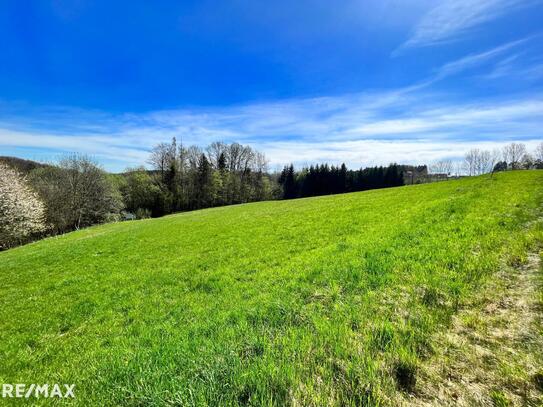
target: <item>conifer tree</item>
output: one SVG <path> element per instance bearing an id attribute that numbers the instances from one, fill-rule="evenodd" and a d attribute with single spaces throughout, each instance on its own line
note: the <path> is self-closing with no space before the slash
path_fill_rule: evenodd
<path id="1" fill-rule="evenodd" d="M 290 166 L 285 166 L 280 177 L 280 182 L 283 187 L 283 199 L 291 199 L 296 197 L 296 183 L 294 169 L 293 164 L 288 165 Z"/>

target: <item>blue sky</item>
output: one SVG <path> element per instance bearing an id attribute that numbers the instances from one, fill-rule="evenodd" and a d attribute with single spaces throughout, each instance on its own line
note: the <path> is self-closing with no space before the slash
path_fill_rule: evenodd
<path id="1" fill-rule="evenodd" d="M 214 140 L 250 144 L 268 155 L 272 168 L 285 163 L 344 162 L 354 167 L 393 162 L 427 163 L 444 158 L 458 159 L 471 147 L 492 149 L 512 141 L 524 141 L 530 149 L 543 139 L 543 0 L 478 0 L 256 1 L 194 1 L 6 0 L 0 3 L 0 155 L 12 155 L 41 160 L 53 160 L 63 153 L 77 151 L 93 155 L 110 171 L 145 163 L 151 146 L 175 136 L 187 144 L 205 145 Z"/>

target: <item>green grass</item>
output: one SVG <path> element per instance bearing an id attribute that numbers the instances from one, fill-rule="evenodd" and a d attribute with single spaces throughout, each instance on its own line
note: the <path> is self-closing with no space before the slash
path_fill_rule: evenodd
<path id="1" fill-rule="evenodd" d="M 520 171 L 448 182 L 290 201 L 267 202 L 198 211 L 155 219 L 104 225 L 52 238 L 0 253 L 0 383 L 75 383 L 76 403 L 83 405 L 233 405 L 244 404 L 267 405 L 353 405 L 390 403 L 397 391 L 409 391 L 416 383 L 418 366 L 433 353 L 432 334 L 446 329 L 452 316 L 486 279 L 491 278 L 505 255 L 510 263 L 521 262 L 533 243 L 523 239 L 529 226 L 538 230 L 530 236 L 542 237 L 541 223 L 534 222 L 541 214 L 543 199 L 543 171 Z"/>

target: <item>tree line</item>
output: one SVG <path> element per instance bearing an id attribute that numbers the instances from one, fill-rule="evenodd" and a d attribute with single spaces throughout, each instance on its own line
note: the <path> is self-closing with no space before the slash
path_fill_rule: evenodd
<path id="1" fill-rule="evenodd" d="M 430 167 L 431 173 L 436 173 L 474 176 L 508 170 L 529 169 L 543 169 L 543 141 L 535 149 L 533 154 L 529 153 L 526 147 L 523 143 L 511 143 L 505 146 L 501 149 L 487 150 L 476 148 L 471 149 L 467 151 L 462 161 L 442 160 L 433 163 Z"/>
<path id="2" fill-rule="evenodd" d="M 149 161 L 153 169 L 151 173 L 142 168 L 127 171 L 126 182 L 121 188 L 127 198 L 127 210 L 135 212 L 144 212 L 151 216 L 158 216 L 175 212 L 272 199 L 276 197 L 277 189 L 267 168 L 268 163 L 264 155 L 250 147 L 236 143 L 228 144 L 220 142 L 214 142 L 204 149 L 197 146 L 183 147 L 174 137 L 170 143 L 161 143 L 153 148 Z"/>
<path id="3" fill-rule="evenodd" d="M 153 149 L 149 157 L 150 170 L 143 167 L 128 169 L 122 174 L 108 174 L 89 156 L 74 154 L 68 155 L 55 164 L 39 164 L 31 161 L 9 158 L 0 159 L 0 249 L 6 248 L 48 235 L 63 233 L 96 224 L 126 219 L 154 217 L 176 212 L 218 206 L 274 199 L 288 199 L 358 191 L 404 185 L 405 174 L 426 170 L 426 166 L 414 167 L 395 164 L 384 166 L 350 170 L 343 164 L 339 166 L 324 164 L 314 165 L 296 170 L 292 164 L 285 166 L 280 173 L 269 173 L 267 160 L 263 154 L 248 146 L 215 142 L 203 149 L 197 146 L 185 147 L 174 138 L 171 142 L 158 144 Z M 543 169 L 543 142 L 530 154 L 522 143 L 513 143 L 500 150 L 489 151 L 474 149 L 467 152 L 462 163 L 443 160 L 433 164 L 430 168 L 434 173 L 476 175 L 498 171 L 537 168 Z"/>
<path id="4" fill-rule="evenodd" d="M 278 179 L 278 181 L 282 188 L 282 198 L 286 199 L 343 193 L 398 186 L 404 185 L 404 180 L 403 175 L 404 167 L 396 164 L 391 164 L 386 167 L 381 166 L 377 167 L 371 167 L 358 170 L 348 170 L 345 164 L 336 167 L 325 164 L 307 167 L 303 168 L 299 171 L 295 171 L 294 166 L 291 164 L 284 167 Z"/>

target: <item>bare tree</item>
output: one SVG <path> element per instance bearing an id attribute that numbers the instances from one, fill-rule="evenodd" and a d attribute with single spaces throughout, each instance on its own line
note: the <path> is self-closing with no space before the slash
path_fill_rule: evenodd
<path id="1" fill-rule="evenodd" d="M 34 234 L 46 231 L 45 214 L 45 208 L 37 193 L 30 188 L 25 178 L 21 176 L 12 168 L 0 162 L 0 248 L 7 247 L 20 242 L 24 239 Z"/>
<path id="2" fill-rule="evenodd" d="M 227 158 L 228 164 L 230 171 L 239 171 L 241 168 L 241 159 L 243 148 L 243 146 L 237 143 L 232 143 L 229 147 L 227 151 Z"/>
<path id="3" fill-rule="evenodd" d="M 465 155 L 464 160 L 466 172 L 467 172 L 469 176 L 477 175 L 479 157 L 480 153 L 480 149 L 470 149 Z"/>
<path id="4" fill-rule="evenodd" d="M 268 168 L 269 161 L 267 159 L 264 154 L 257 151 L 254 155 L 255 169 L 256 172 L 264 173 L 267 172 Z"/>
<path id="5" fill-rule="evenodd" d="M 450 175 L 453 171 L 453 162 L 450 160 L 441 160 L 434 163 L 430 166 L 430 172 L 436 174 L 445 174 Z"/>
<path id="6" fill-rule="evenodd" d="M 526 153 L 526 148 L 524 144 L 520 143 L 511 143 L 503 148 L 503 158 L 511 167 L 511 169 L 515 169 L 519 168 L 521 159 Z"/>
<path id="7" fill-rule="evenodd" d="M 482 150 L 481 152 L 480 150 L 477 160 L 477 174 L 479 175 L 491 172 L 492 170 L 492 154 L 491 152 L 486 150 Z"/>
<path id="8" fill-rule="evenodd" d="M 460 177 L 464 172 L 464 162 L 460 161 L 456 161 L 454 164 L 454 173 L 456 177 Z"/>
<path id="9" fill-rule="evenodd" d="M 254 169 L 254 162 L 255 154 L 251 147 L 247 146 L 242 146 L 240 157 L 240 169 L 243 174 L 245 174 L 248 170 L 253 169 Z"/>
<path id="10" fill-rule="evenodd" d="M 543 142 L 541 142 L 536 148 L 534 154 L 535 159 L 541 162 L 543 162 Z"/>
<path id="11" fill-rule="evenodd" d="M 228 147 L 225 143 L 221 142 L 212 142 L 206 149 L 207 156 L 210 162 L 213 166 L 215 168 L 219 167 L 218 166 L 219 159 L 221 155 L 221 154 L 226 153 L 226 151 Z"/>
<path id="12" fill-rule="evenodd" d="M 151 154 L 147 162 L 152 165 L 154 169 L 160 171 L 162 179 L 164 180 L 165 173 L 170 166 L 173 159 L 175 159 L 176 151 L 173 151 L 173 146 L 169 143 L 159 143 L 152 149 Z"/>
<path id="13" fill-rule="evenodd" d="M 466 171 L 470 176 L 475 175 L 480 175 L 492 172 L 495 164 L 499 158 L 499 151 L 495 150 L 491 152 L 487 150 L 482 150 L 475 148 L 468 151 L 465 156 L 464 164 Z"/>
<path id="14" fill-rule="evenodd" d="M 192 145 L 187 150 L 187 160 L 189 167 L 193 170 L 197 169 L 198 168 L 198 164 L 200 160 L 203 153 L 203 152 L 202 148 L 198 146 Z"/>

